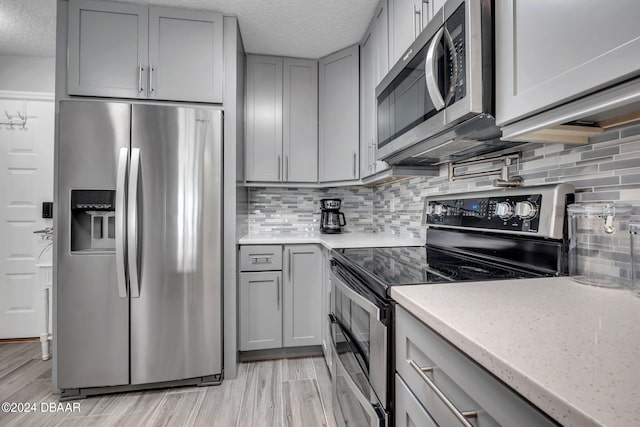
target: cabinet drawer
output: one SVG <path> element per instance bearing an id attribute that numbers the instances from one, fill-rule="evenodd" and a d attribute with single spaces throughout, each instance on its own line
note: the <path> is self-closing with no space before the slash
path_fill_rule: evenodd
<path id="1" fill-rule="evenodd" d="M 397 373 L 395 376 L 395 427 L 402 427 L 420 426 L 429 427 L 438 427 L 429 414 L 413 394 L 405 383 Z"/>
<path id="2" fill-rule="evenodd" d="M 282 245 L 257 245 L 255 246 L 241 246 L 240 251 L 240 271 L 273 271 L 282 270 Z"/>
<path id="3" fill-rule="evenodd" d="M 438 425 L 462 425 L 460 421 L 446 405 L 443 399 L 448 399 L 459 412 L 476 412 L 476 417 L 467 418 L 473 426 L 510 426 L 533 427 L 557 425 L 544 414 L 507 386 L 401 307 L 396 306 L 396 338 L 395 342 L 396 360 L 396 370 L 414 394 Z M 438 389 L 443 395 L 438 395 L 434 388 Z"/>

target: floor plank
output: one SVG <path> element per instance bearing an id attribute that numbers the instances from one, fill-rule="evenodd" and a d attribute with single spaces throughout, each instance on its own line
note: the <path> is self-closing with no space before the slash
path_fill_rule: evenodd
<path id="1" fill-rule="evenodd" d="M 206 389 L 206 395 L 194 422 L 194 426 L 201 427 L 224 427 L 235 426 L 238 421 L 242 399 L 245 389 L 247 377 L 247 363 L 238 365 L 237 378 L 232 380 L 224 380 L 222 384 L 218 386 L 211 386 Z"/>
<path id="2" fill-rule="evenodd" d="M 243 363 L 239 365 L 238 376 L 235 380 L 226 379 L 220 386 L 202 387 L 187 387 L 96 396 L 76 401 L 80 406 L 80 412 L 40 412 L 40 403 L 59 402 L 59 396 L 51 394 L 51 361 L 42 361 L 39 357 L 39 343 L 0 344 L 0 356 L 5 374 L 0 379 L 0 401 L 37 403 L 37 413 L 0 413 L 0 426 L 38 427 L 97 426 L 105 427 L 136 426 L 192 426 L 235 427 L 310 426 L 336 426 L 331 412 L 330 379 L 322 357 Z"/>
<path id="3" fill-rule="evenodd" d="M 160 402 L 147 426 L 159 427 L 180 425 L 181 426 L 192 426 L 198 411 L 206 394 L 206 390 L 202 389 L 195 391 L 188 391 L 165 394 L 163 398 Z"/>
<path id="4" fill-rule="evenodd" d="M 332 427 L 337 426 L 333 415 L 332 392 L 331 376 L 325 361 L 323 357 L 314 357 L 312 360 L 316 374 L 317 380 L 319 386 L 320 396 L 327 420 L 329 426 Z"/>
<path id="5" fill-rule="evenodd" d="M 284 359 L 281 361 L 282 365 L 282 381 L 286 381 L 306 379 L 316 379 L 316 374 L 314 368 L 312 359 L 308 357 L 303 358 L 296 358 Z"/>
<path id="6" fill-rule="evenodd" d="M 287 381 L 283 383 L 284 426 L 288 427 L 309 426 L 328 426 L 320 398 L 318 385 L 316 379 L 307 379 L 305 380 Z"/>
<path id="7" fill-rule="evenodd" d="M 265 361 L 248 364 L 247 379 L 244 393 L 243 395 L 238 426 L 262 426 L 269 427 L 282 425 L 282 399 L 281 364 L 279 360 L 274 361 Z"/>
<path id="8" fill-rule="evenodd" d="M 151 419 L 155 410 L 163 399 L 166 393 L 163 389 L 159 391 L 151 391 L 127 394 L 119 403 L 110 415 L 108 415 L 102 426 L 126 427 L 130 426 L 133 427 L 140 426 Z"/>
<path id="9" fill-rule="evenodd" d="M 0 402 L 3 402 L 8 397 L 25 384 L 32 380 L 39 378 L 44 374 L 48 373 L 49 375 L 42 379 L 50 378 L 50 364 L 45 361 L 40 360 L 30 359 L 4 376 L 0 382 Z"/>
<path id="10" fill-rule="evenodd" d="M 0 378 L 2 378 L 18 367 L 23 364 L 28 360 L 33 358 L 39 355 L 39 343 L 8 343 L 0 344 L 0 348 L 4 348 L 0 357 Z"/>

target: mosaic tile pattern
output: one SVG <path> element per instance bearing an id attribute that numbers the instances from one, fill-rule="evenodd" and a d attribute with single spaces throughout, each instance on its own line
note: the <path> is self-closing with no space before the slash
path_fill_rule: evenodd
<path id="1" fill-rule="evenodd" d="M 342 198 L 342 208 L 347 224 L 345 231 L 374 231 L 373 222 L 373 192 L 370 188 L 350 187 L 326 189 L 296 188 L 249 188 L 249 232 L 253 234 L 269 232 L 294 233 L 319 233 L 320 219 L 320 199 L 327 198 Z"/>
<path id="2" fill-rule="evenodd" d="M 561 144 L 530 144 L 524 149 L 518 169 L 515 165 L 510 169 L 512 174 L 516 173 L 525 179 L 525 185 L 540 185 L 548 183 L 565 182 L 574 185 L 576 189 L 576 198 L 578 202 L 619 201 L 640 206 L 640 126 L 635 126 L 605 133 L 591 139 L 589 144 L 580 146 Z M 426 229 L 421 224 L 422 201 L 427 195 L 487 190 L 493 188 L 491 184 L 494 177 L 489 177 L 449 182 L 447 167 L 442 167 L 438 177 L 414 177 L 376 187 L 373 192 L 374 210 L 374 228 L 381 232 L 390 232 L 424 238 Z"/>

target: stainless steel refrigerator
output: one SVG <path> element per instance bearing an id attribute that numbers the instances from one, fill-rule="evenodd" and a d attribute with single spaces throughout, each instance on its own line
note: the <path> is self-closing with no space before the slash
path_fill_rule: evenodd
<path id="1" fill-rule="evenodd" d="M 63 397 L 69 397 L 174 384 L 216 383 L 222 380 L 222 312 L 221 301 L 222 265 L 222 111 L 202 108 L 188 108 L 120 102 L 73 101 L 60 102 L 56 173 L 57 177 L 56 279 L 55 284 L 56 317 L 55 376 Z"/>

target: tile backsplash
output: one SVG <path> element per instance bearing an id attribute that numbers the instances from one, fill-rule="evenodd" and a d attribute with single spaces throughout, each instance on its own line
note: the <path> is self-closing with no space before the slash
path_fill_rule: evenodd
<path id="1" fill-rule="evenodd" d="M 518 171 L 513 166 L 511 172 L 523 177 L 527 186 L 563 182 L 575 185 L 577 202 L 623 201 L 633 205 L 640 205 L 640 125 L 605 133 L 591 139 L 589 144 L 583 145 L 543 144 L 531 144 L 524 149 Z M 421 224 L 423 198 L 429 195 L 475 191 L 491 189 L 493 177 L 471 179 L 449 182 L 447 167 L 442 167 L 438 177 L 414 177 L 376 187 L 373 191 L 374 213 L 373 211 L 374 229 L 381 232 L 392 232 L 398 234 L 424 238 L 426 229 Z"/>
<path id="2" fill-rule="evenodd" d="M 351 187 L 324 189 L 300 188 L 249 188 L 249 232 L 253 234 L 265 232 L 302 233 L 319 233 L 320 215 L 320 199 L 327 198 L 342 198 L 342 206 L 341 210 L 345 215 L 347 225 L 346 229 L 353 231 L 375 231 L 373 227 L 373 192 L 370 188 Z"/>
<path id="3" fill-rule="evenodd" d="M 319 199 L 336 197 L 344 199 L 342 210 L 346 216 L 348 230 L 363 231 L 392 232 L 401 235 L 425 238 L 425 227 L 421 225 L 421 213 L 423 200 L 427 195 L 475 191 L 491 189 L 493 177 L 462 180 L 449 182 L 446 167 L 442 167 L 437 177 L 413 177 L 371 188 L 355 187 L 324 189 L 289 188 L 249 188 L 249 232 L 253 233 L 277 231 L 282 232 L 318 232 L 320 217 Z M 615 130 L 593 137 L 587 145 L 531 144 L 524 148 L 518 170 L 514 164 L 511 171 L 522 176 L 526 186 L 560 182 L 570 183 L 575 186 L 577 202 L 621 201 L 640 206 L 640 125 L 623 129 Z"/>

